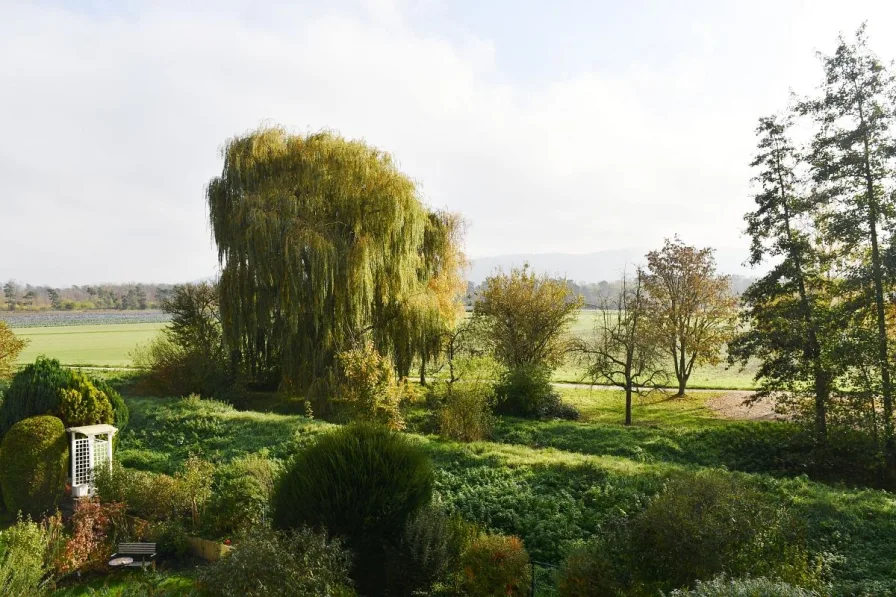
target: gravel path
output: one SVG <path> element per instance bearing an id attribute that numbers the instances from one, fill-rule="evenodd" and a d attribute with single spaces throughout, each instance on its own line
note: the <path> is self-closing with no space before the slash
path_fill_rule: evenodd
<path id="1" fill-rule="evenodd" d="M 765 399 L 748 405 L 744 402 L 754 394 L 750 391 L 727 391 L 720 396 L 708 400 L 705 405 L 719 416 L 726 419 L 743 420 L 779 420 L 785 418 L 774 412 L 775 404 L 771 399 Z"/>

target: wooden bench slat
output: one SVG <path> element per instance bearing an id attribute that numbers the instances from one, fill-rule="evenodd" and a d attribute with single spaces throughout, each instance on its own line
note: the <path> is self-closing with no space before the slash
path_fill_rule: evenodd
<path id="1" fill-rule="evenodd" d="M 117 553 L 121 555 L 154 555 L 156 551 L 156 543 L 123 543 L 117 545 Z"/>

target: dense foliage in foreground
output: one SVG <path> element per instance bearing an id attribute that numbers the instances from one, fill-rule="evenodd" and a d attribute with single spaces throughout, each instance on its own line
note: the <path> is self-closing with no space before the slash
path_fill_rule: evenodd
<path id="1" fill-rule="evenodd" d="M 667 462 L 662 451 L 654 452 L 648 463 L 627 457 L 544 448 L 486 442 L 462 444 L 420 436 L 419 443 L 432 457 L 436 467 L 435 500 L 467 520 L 493 531 L 521 537 L 533 559 L 558 565 L 575 545 L 590 538 L 622 515 L 643 511 L 672 476 L 693 474 L 701 468 L 684 458 Z M 858 594 L 861 590 L 877 595 L 896 592 L 896 571 L 890 554 L 896 552 L 896 503 L 890 493 L 874 490 L 852 490 L 812 482 L 804 476 L 781 480 L 767 475 L 719 471 L 718 475 L 735 478 L 773 503 L 785 504 L 796 519 L 804 521 L 807 551 L 836 595 Z M 266 449 L 272 457 L 283 458 L 336 426 L 298 416 L 237 411 L 222 403 L 192 399 L 131 398 L 132 428 L 123 435 L 119 458 L 126 466 L 175 473 L 192 452 L 201 451 L 206 458 L 222 462 Z M 678 435 L 701 423 L 700 412 L 685 412 L 677 402 L 665 407 L 661 404 L 644 406 L 664 415 L 654 417 L 654 427 L 623 430 L 618 423 L 602 422 L 599 413 L 591 413 L 597 420 L 569 423 L 568 436 L 581 435 L 575 442 L 585 444 L 591 439 L 599 445 L 626 444 L 626 434 L 653 433 L 654 443 L 674 443 Z M 757 435 L 783 433 L 772 424 L 756 424 L 752 431 Z M 589 395 L 584 389 L 577 399 L 587 416 Z M 530 430 L 554 422 L 527 422 Z M 752 468 L 761 473 L 762 462 L 756 460 Z M 716 420 L 715 425 L 725 429 L 729 424 Z"/>

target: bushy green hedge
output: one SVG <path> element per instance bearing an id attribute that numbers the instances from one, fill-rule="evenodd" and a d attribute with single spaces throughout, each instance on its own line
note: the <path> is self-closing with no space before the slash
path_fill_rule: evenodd
<path id="1" fill-rule="evenodd" d="M 723 573 L 735 576 L 767 575 L 802 586 L 811 586 L 818 583 L 817 573 L 809 562 L 805 529 L 786 506 L 726 472 L 708 470 L 675 478 L 669 482 L 665 490 L 642 511 L 627 519 L 621 518 L 605 525 L 599 537 L 571 552 L 560 575 L 560 594 L 565 597 L 582 597 L 607 594 L 655 595 L 658 589 L 667 590 L 691 586 L 698 580 L 707 580 Z"/>
<path id="2" fill-rule="evenodd" d="M 348 577 L 351 555 L 338 541 L 329 541 L 324 533 L 302 528 L 294 532 L 280 533 L 259 526 L 236 545 L 230 554 L 210 565 L 200 569 L 199 578 L 202 594 L 211 597 L 266 597 L 270 596 L 297 597 L 323 596 L 338 597 L 353 597 L 355 593 Z"/>
<path id="3" fill-rule="evenodd" d="M 669 597 L 820 597 L 821 593 L 808 589 L 797 587 L 780 581 L 763 578 L 731 579 L 722 576 L 706 582 L 698 581 L 693 589 L 684 589 L 676 590 L 669 594 Z"/>
<path id="4" fill-rule="evenodd" d="M 70 381 L 67 387 L 59 388 L 59 398 L 58 415 L 66 427 L 110 423 L 114 422 L 114 415 L 111 403 L 107 396 L 103 393 L 80 371 L 72 371 Z"/>
<path id="5" fill-rule="evenodd" d="M 496 411 L 501 414 L 530 418 L 555 418 L 577 420 L 580 416 L 579 411 L 571 405 L 563 403 L 559 394 L 551 382 L 551 370 L 545 366 L 529 365 L 509 370 L 502 375 L 495 388 L 495 394 L 497 398 Z"/>
<path id="6" fill-rule="evenodd" d="M 111 405 L 114 415 L 114 425 L 120 432 L 127 428 L 129 421 L 129 410 L 122 397 L 119 392 L 112 387 L 105 379 L 93 377 L 89 379 L 99 391 L 106 395 Z"/>
<path id="7" fill-rule="evenodd" d="M 494 390 L 490 385 L 477 383 L 451 384 L 441 383 L 433 386 L 429 392 L 428 401 L 438 405 L 436 415 L 439 434 L 443 436 L 455 440 L 469 442 L 488 439 L 491 435 L 495 417 L 492 412 L 494 400 Z"/>
<path id="8" fill-rule="evenodd" d="M 104 380 L 90 377 L 83 373 L 62 366 L 58 360 L 39 357 L 35 362 L 26 366 L 15 375 L 0 404 L 0 435 L 4 434 L 16 423 L 29 417 L 48 414 L 58 416 L 66 427 L 84 424 L 101 423 L 112 423 L 121 431 L 127 426 L 129 417 L 128 409 L 120 395 Z"/>
<path id="9" fill-rule="evenodd" d="M 213 490 L 205 509 L 203 520 L 204 535 L 208 538 L 230 538 L 239 536 L 250 528 L 262 522 L 270 509 L 277 471 L 275 463 L 262 455 L 249 455 L 217 468 L 214 475 Z"/>
<path id="10" fill-rule="evenodd" d="M 7 597 L 41 597 L 49 593 L 47 585 L 52 574 L 51 566 L 55 544 L 53 537 L 58 535 L 58 528 L 54 528 L 55 524 L 60 524 L 56 518 L 43 523 L 37 523 L 27 519 L 18 519 L 17 523 L 0 532 L 0 595 Z"/>
<path id="11" fill-rule="evenodd" d="M 437 589 L 453 587 L 457 584 L 456 577 L 460 570 L 460 559 L 469 546 L 481 534 L 476 527 L 455 516 L 449 516 L 442 507 L 431 504 L 411 516 L 406 523 L 399 547 L 390 558 L 390 594 L 402 597 L 416 595 L 443 594 Z"/>
<path id="12" fill-rule="evenodd" d="M 373 424 L 352 424 L 322 437 L 313 445 L 297 454 L 282 477 L 276 492 L 273 518 L 276 528 L 295 529 L 305 526 L 316 528 L 324 527 L 336 536 L 343 538 L 356 555 L 353 576 L 363 594 L 382 594 L 387 580 L 382 558 L 398 544 L 407 519 L 430 501 L 433 489 L 434 473 L 430 459 L 422 449 L 400 433 Z"/>
<path id="13" fill-rule="evenodd" d="M 36 517 L 56 509 L 63 495 L 67 476 L 68 446 L 64 425 L 60 419 L 50 416 L 37 416 L 15 423 L 4 437 L 0 449 L 0 487 L 7 510 L 13 513 L 21 512 Z"/>

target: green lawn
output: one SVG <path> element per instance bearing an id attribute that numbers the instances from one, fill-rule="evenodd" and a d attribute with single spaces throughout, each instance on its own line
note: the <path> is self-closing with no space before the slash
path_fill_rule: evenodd
<path id="1" fill-rule="evenodd" d="M 168 324 L 162 323 L 127 323 L 129 324 L 76 325 L 18 328 L 13 330 L 17 335 L 30 341 L 18 360 L 22 364 L 31 362 L 40 354 L 59 359 L 63 364 L 75 366 L 124 367 L 132 366 L 131 353 L 137 345 L 149 341 Z M 722 365 L 696 368 L 689 383 L 691 388 L 730 389 L 753 389 L 755 366 L 749 366 L 743 371 L 736 367 L 730 369 Z M 554 375 L 554 380 L 560 382 L 587 382 L 583 369 L 573 362 L 559 368 Z M 572 331 L 576 334 L 585 337 L 592 332 L 594 319 L 598 313 L 594 311 L 581 311 Z"/>
<path id="2" fill-rule="evenodd" d="M 581 421 L 523 421 L 506 417 L 499 422 L 493 441 L 464 444 L 429 435 L 421 424 L 413 437 L 430 453 L 437 467 L 436 497 L 449 509 L 489 529 L 522 537 L 528 549 L 537 560 L 557 564 L 572 544 L 600 532 L 601 525 L 620 513 L 638 511 L 671 475 L 689 474 L 704 467 L 727 469 L 775 499 L 785 499 L 807 525 L 810 548 L 824 563 L 835 595 L 896 593 L 896 501 L 891 493 L 868 489 L 853 489 L 812 481 L 800 472 L 805 459 L 797 428 L 785 423 L 724 421 L 705 407 L 706 393 L 678 401 L 662 399 L 635 403 L 633 427 L 622 427 L 622 393 L 564 388 L 564 397 L 584 412 Z M 332 424 L 302 416 L 237 410 L 223 403 L 198 399 L 126 398 L 132 410 L 131 426 L 122 434 L 118 457 L 126 466 L 169 473 L 177 470 L 192 452 L 219 463 L 238 456 L 261 451 L 282 460 L 334 428 Z M 277 408 L 273 401 L 266 401 L 265 408 Z"/>
<path id="3" fill-rule="evenodd" d="M 689 387 L 696 389 L 753 389 L 755 385 L 754 378 L 757 368 L 756 363 L 750 363 L 744 368 L 737 366 L 730 367 L 724 362 L 716 366 L 708 365 L 695 367 L 689 380 Z M 588 339 L 594 332 L 594 325 L 597 318 L 602 316 L 601 311 L 591 310 L 581 310 L 572 328 L 572 333 L 582 338 Z M 571 363 L 557 369 L 554 374 L 554 381 L 571 382 L 587 382 L 584 370 L 576 364 Z M 675 384 L 675 375 L 671 375 L 670 383 Z"/>
<path id="4" fill-rule="evenodd" d="M 136 323 L 130 324 L 88 325 L 20 328 L 13 330 L 16 335 L 30 341 L 18 359 L 21 364 L 31 362 L 38 356 L 42 355 L 59 359 L 64 365 L 79 366 L 126 367 L 131 365 L 131 353 L 137 345 L 149 341 L 168 324 L 162 323 Z"/>

